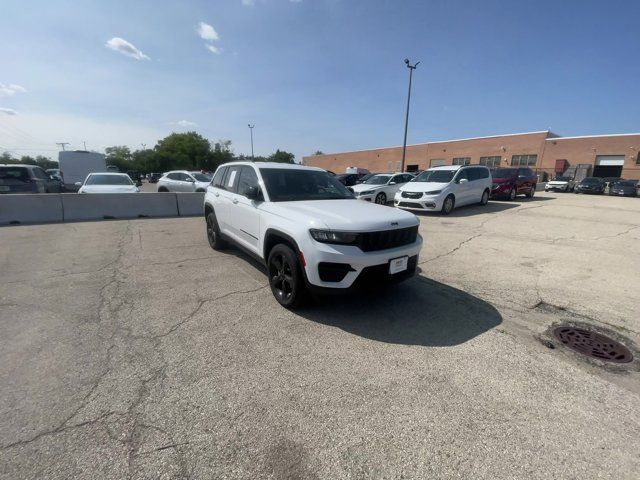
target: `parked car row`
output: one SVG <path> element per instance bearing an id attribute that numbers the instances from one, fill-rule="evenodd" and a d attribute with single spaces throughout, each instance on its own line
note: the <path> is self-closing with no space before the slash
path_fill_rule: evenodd
<path id="1" fill-rule="evenodd" d="M 555 179 L 550 181 L 545 186 L 545 191 L 556 191 L 595 194 L 606 194 L 620 196 L 638 196 L 638 180 L 627 180 L 616 177 L 587 177 L 576 183 L 571 177 L 559 176 Z"/>

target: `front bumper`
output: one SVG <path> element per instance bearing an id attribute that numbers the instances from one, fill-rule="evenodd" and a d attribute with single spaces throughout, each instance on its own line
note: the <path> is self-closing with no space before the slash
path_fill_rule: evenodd
<path id="1" fill-rule="evenodd" d="M 403 198 L 400 191 L 394 196 L 394 206 L 405 210 L 420 211 L 438 211 L 442 209 L 442 204 L 445 198 L 441 195 L 423 195 L 419 199 Z"/>
<path id="2" fill-rule="evenodd" d="M 308 287 L 313 290 L 325 290 L 338 292 L 342 290 L 351 288 L 355 282 L 362 283 L 370 276 L 378 277 L 378 281 L 389 281 L 406 279 L 415 273 L 415 266 L 411 267 L 414 256 L 416 265 L 423 241 L 419 234 L 416 241 L 410 245 L 370 252 L 363 252 L 359 247 L 355 246 L 327 244 L 315 242 L 314 248 L 307 248 L 304 252 L 306 262 L 305 275 Z M 323 281 L 320 277 L 319 266 L 321 264 L 345 264 L 350 266 L 349 270 L 340 281 Z M 390 260 L 405 256 L 410 258 L 406 270 L 392 275 L 388 274 Z M 385 275 L 380 273 L 384 270 Z"/>
<path id="3" fill-rule="evenodd" d="M 356 198 L 359 200 L 367 201 L 369 202 L 373 202 L 375 198 L 376 193 L 372 193 L 372 194 L 361 195 L 357 195 Z"/>
<path id="4" fill-rule="evenodd" d="M 568 184 L 566 185 L 547 185 L 549 184 L 545 185 L 545 191 L 567 191 L 569 188 Z"/>

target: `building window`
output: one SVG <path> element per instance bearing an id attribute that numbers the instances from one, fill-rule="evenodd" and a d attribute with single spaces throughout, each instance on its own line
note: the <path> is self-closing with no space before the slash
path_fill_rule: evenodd
<path id="1" fill-rule="evenodd" d="M 511 166 L 535 166 L 537 162 L 537 155 L 512 155 Z"/>
<path id="2" fill-rule="evenodd" d="M 387 164 L 387 171 L 390 172 L 392 171 L 392 161 L 388 161 Z"/>
<path id="3" fill-rule="evenodd" d="M 447 165 L 446 164 L 446 160 L 444 159 L 431 159 L 430 162 L 430 167 L 434 167 Z"/>
<path id="4" fill-rule="evenodd" d="M 640 151 L 637 156 L 636 163 L 638 165 L 640 165 Z"/>
<path id="5" fill-rule="evenodd" d="M 461 157 L 457 158 L 453 158 L 453 162 L 452 165 L 469 165 L 471 162 L 471 158 L 469 157 Z"/>
<path id="6" fill-rule="evenodd" d="M 401 161 L 397 161 L 396 164 L 396 171 L 401 171 L 402 163 Z"/>
<path id="7" fill-rule="evenodd" d="M 492 167 L 499 167 L 501 163 L 501 156 L 483 156 L 485 157 L 480 157 L 480 165 L 483 165 L 491 168 Z"/>

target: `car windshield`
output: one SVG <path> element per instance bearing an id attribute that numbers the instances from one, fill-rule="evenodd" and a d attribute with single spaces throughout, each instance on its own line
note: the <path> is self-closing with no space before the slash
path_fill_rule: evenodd
<path id="1" fill-rule="evenodd" d="M 614 185 L 620 186 L 633 187 L 637 185 L 637 181 L 631 180 L 626 180 L 622 181 L 616 181 Z"/>
<path id="2" fill-rule="evenodd" d="M 589 184 L 598 184 L 602 181 L 598 178 L 593 177 L 589 177 L 582 180 L 582 183 Z"/>
<path id="3" fill-rule="evenodd" d="M 377 175 L 368 179 L 364 182 L 362 183 L 369 185 L 380 185 L 387 184 L 389 180 L 392 177 L 389 175 Z"/>
<path id="4" fill-rule="evenodd" d="M 276 168 L 261 168 L 260 171 L 266 187 L 270 200 L 275 202 L 290 201 L 318 200 L 351 199 L 355 198 L 351 192 L 335 177 L 323 171 L 300 169 Z"/>
<path id="5" fill-rule="evenodd" d="M 196 181 L 203 182 L 209 182 L 211 181 L 211 177 L 205 174 L 203 174 L 199 172 L 194 172 L 190 175 L 194 177 Z"/>
<path id="6" fill-rule="evenodd" d="M 555 178 L 555 181 L 565 181 L 567 182 L 571 180 L 571 178 L 569 177 L 559 176 Z"/>
<path id="7" fill-rule="evenodd" d="M 491 172 L 492 178 L 496 178 L 500 179 L 511 178 L 517 176 L 517 169 L 499 168 L 497 169 L 492 169 Z"/>
<path id="8" fill-rule="evenodd" d="M 457 170 L 450 170 L 439 169 L 435 170 L 427 170 L 423 172 L 411 180 L 411 182 L 440 183 L 449 183 L 453 178 Z"/>
<path id="9" fill-rule="evenodd" d="M 92 174 L 86 179 L 85 185 L 134 185 L 130 178 L 126 175 L 108 175 Z"/>

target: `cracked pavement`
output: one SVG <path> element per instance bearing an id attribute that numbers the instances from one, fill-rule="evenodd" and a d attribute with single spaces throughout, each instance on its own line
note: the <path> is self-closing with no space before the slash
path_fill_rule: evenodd
<path id="1" fill-rule="evenodd" d="M 535 198 L 458 209 L 449 216 L 421 215 L 421 233 L 425 239 L 418 277 L 389 290 L 316 302 L 295 313 L 281 309 L 273 299 L 260 265 L 234 249 L 216 253 L 207 246 L 202 218 L 116 221 L 0 228 L 0 479 L 55 478 L 313 478 L 636 478 L 640 467 L 640 362 L 615 367 L 584 359 L 560 346 L 547 332 L 560 321 L 591 325 L 626 341 L 634 350 L 639 343 L 638 292 L 640 201 L 636 199 L 543 193 Z"/>

